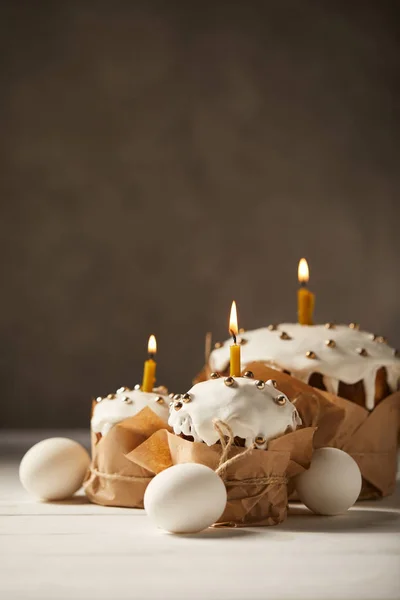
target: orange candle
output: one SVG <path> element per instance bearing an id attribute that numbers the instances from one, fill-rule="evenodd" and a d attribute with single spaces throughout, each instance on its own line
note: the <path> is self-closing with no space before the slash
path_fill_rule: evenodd
<path id="1" fill-rule="evenodd" d="M 298 291 L 298 322 L 302 325 L 313 325 L 313 313 L 315 302 L 315 295 L 307 289 L 307 285 L 309 278 L 309 270 L 307 262 L 305 258 L 302 258 L 299 263 L 298 270 L 298 278 L 301 286 Z"/>
<path id="2" fill-rule="evenodd" d="M 238 377 L 241 373 L 241 357 L 240 346 L 241 345 L 237 344 L 238 324 L 236 303 L 234 300 L 232 303 L 229 322 L 229 331 L 233 338 L 233 343 L 230 347 L 230 376 L 234 377 Z"/>
<path id="3" fill-rule="evenodd" d="M 142 384 L 141 388 L 143 392 L 152 392 L 155 384 L 156 362 L 154 359 L 157 349 L 157 345 L 155 335 L 150 335 L 148 343 L 148 353 L 149 357 L 144 364 L 144 368 Z"/>

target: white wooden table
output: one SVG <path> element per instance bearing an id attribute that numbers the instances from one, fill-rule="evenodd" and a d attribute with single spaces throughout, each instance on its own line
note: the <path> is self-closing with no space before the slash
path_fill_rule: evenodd
<path id="1" fill-rule="evenodd" d="M 17 471 L 20 456 L 34 442 L 51 435 L 39 432 L 33 436 L 0 434 L 0 600 L 32 599 L 43 600 L 75 599 L 100 600 L 138 599 L 208 600 L 327 599 L 400 600 L 400 489 L 392 498 L 377 502 L 361 503 L 343 516 L 327 518 L 312 515 L 303 507 L 295 507 L 285 524 L 271 528 L 233 529 L 211 529 L 197 535 L 174 536 L 158 531 L 140 510 L 109 508 L 89 504 L 82 494 L 68 502 L 49 504 L 36 502 L 29 498 L 19 484 Z M 68 433 L 70 437 L 82 439 L 82 435 Z"/>

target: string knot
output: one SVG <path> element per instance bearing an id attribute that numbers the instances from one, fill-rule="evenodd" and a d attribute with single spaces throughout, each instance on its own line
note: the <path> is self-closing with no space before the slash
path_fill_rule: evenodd
<path id="1" fill-rule="evenodd" d="M 242 452 L 230 458 L 228 456 L 234 442 L 234 435 L 230 426 L 225 422 L 214 418 L 213 423 L 214 428 L 219 435 L 222 451 L 218 466 L 215 472 L 220 476 L 226 471 L 228 467 L 242 459 L 254 449 L 255 445 L 253 444 Z"/>

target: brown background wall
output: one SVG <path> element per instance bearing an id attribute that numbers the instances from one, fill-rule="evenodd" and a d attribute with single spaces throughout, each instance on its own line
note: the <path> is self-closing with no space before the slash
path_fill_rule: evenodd
<path id="1" fill-rule="evenodd" d="M 365 328 L 388 336 L 394 345 L 400 345 L 399 290 L 399 187 L 397 138 L 399 119 L 399 48 L 394 39 L 394 3 L 276 0 L 264 2 L 2 2 L 0 12 L 3 63 L 1 73 L 1 246 L 2 270 L 0 423 L 4 427 L 86 426 L 90 397 L 139 381 L 148 335 L 155 332 L 159 343 L 159 380 L 183 392 L 202 363 L 204 332 L 213 330 L 216 339 L 224 338 L 231 299 L 237 299 L 241 324 L 248 328 L 295 317 L 296 272 L 298 259 L 305 254 L 311 266 L 311 288 L 317 293 L 317 320 L 360 321 Z"/>

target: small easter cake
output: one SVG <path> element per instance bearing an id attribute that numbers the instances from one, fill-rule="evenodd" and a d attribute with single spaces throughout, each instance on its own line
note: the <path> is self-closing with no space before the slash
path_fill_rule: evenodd
<path id="1" fill-rule="evenodd" d="M 142 508 L 145 490 L 153 475 L 129 460 L 128 455 L 156 431 L 167 427 L 170 400 L 167 389 L 163 387 L 154 388 L 152 392 L 144 392 L 138 384 L 134 389 L 122 386 L 114 393 L 99 397 L 93 402 L 91 424 L 91 436 L 92 458 L 84 483 L 84 490 L 90 501 L 103 505 Z"/>
<path id="2" fill-rule="evenodd" d="M 222 377 L 217 373 L 211 373 L 211 379 L 194 385 L 188 392 L 180 396 L 176 395 L 170 405 L 169 425 L 173 428 L 175 434 L 180 435 L 198 442 L 203 442 L 210 446 L 216 443 L 220 438 L 215 422 L 222 422 L 230 428 L 237 441 L 246 447 L 266 448 L 268 441 L 296 428 L 302 422 L 295 407 L 283 393 L 276 388 L 276 382 L 272 380 L 267 381 L 255 380 L 251 372 L 246 372 L 243 377 Z"/>
<path id="3" fill-rule="evenodd" d="M 387 344 L 385 338 L 360 330 L 357 324 L 337 325 L 330 323 L 312 326 L 289 323 L 285 323 L 243 332 L 237 342 L 241 344 L 241 369 L 250 368 L 252 363 L 259 363 L 287 373 L 313 386 L 351 400 L 371 410 L 383 399 L 399 388 L 400 368 L 399 354 Z M 231 340 L 221 344 L 217 343 L 209 358 L 209 363 L 206 367 L 206 374 L 216 371 L 227 374 L 229 365 Z"/>

